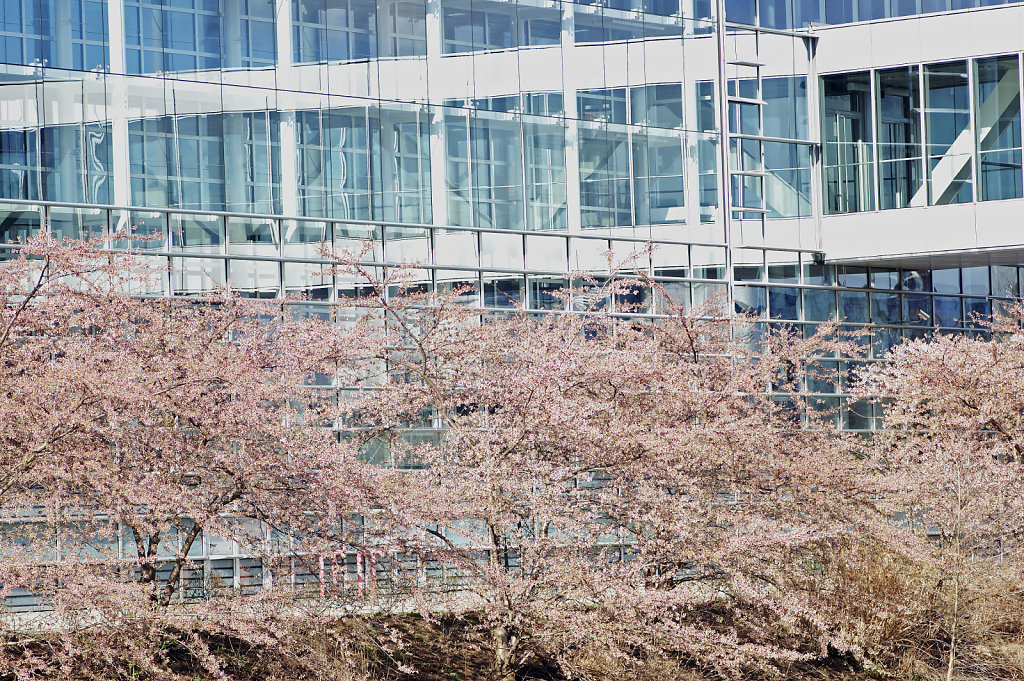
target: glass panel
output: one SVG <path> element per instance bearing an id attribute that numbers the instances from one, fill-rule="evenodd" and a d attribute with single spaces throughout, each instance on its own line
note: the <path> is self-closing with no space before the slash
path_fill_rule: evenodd
<path id="1" fill-rule="evenodd" d="M 13 243 L 25 241 L 38 232 L 42 223 L 41 209 L 33 207 L 16 207 L 7 209 L 0 209 L 0 243 Z"/>
<path id="2" fill-rule="evenodd" d="M 186 214 L 172 215 L 171 227 L 172 247 L 175 251 L 194 253 L 223 253 L 224 235 L 224 218 L 217 216 L 210 216 Z"/>
<path id="3" fill-rule="evenodd" d="M 934 305 L 934 320 L 937 327 L 955 328 L 959 326 L 962 318 L 961 299 L 957 297 L 936 296 L 933 301 Z"/>
<path id="4" fill-rule="evenodd" d="M 229 242 L 228 252 L 233 254 L 269 256 L 279 256 L 279 225 L 277 221 L 269 219 L 234 217 L 229 217 L 227 223 Z"/>
<path id="5" fill-rule="evenodd" d="M 683 117 L 682 88 L 681 84 L 660 84 L 643 87 L 635 87 L 630 90 L 631 106 L 631 123 L 655 127 L 675 129 L 683 127 Z"/>
<path id="6" fill-rule="evenodd" d="M 852 288 L 866 288 L 868 285 L 868 271 L 866 267 L 850 266 L 837 266 L 837 281 L 840 286 Z"/>
<path id="7" fill-rule="evenodd" d="M 523 304 L 525 291 L 523 277 L 516 275 L 489 273 L 484 272 L 483 277 L 484 306 L 498 308 L 513 308 Z"/>
<path id="8" fill-rule="evenodd" d="M 764 318 L 767 308 L 767 290 L 763 287 L 758 287 L 741 285 L 734 287 L 734 303 L 736 313 L 745 315 L 749 315 L 756 318 Z"/>
<path id="9" fill-rule="evenodd" d="M 450 115 L 446 119 L 446 138 L 448 169 L 448 186 L 449 218 L 452 224 L 499 229 L 524 229 L 524 211 L 522 135 L 519 123 L 510 115 L 490 114 L 468 115 Z"/>
<path id="10" fill-rule="evenodd" d="M 269 261 L 251 261 L 234 259 L 229 262 L 230 288 L 241 297 L 262 298 L 274 298 L 279 295 L 280 283 L 280 263 Z"/>
<path id="11" fill-rule="evenodd" d="M 833 24 L 848 23 L 854 21 L 854 15 L 856 8 L 855 3 L 848 0 L 825 0 L 825 5 L 826 23 Z"/>
<path id="12" fill-rule="evenodd" d="M 766 253 L 768 278 L 770 282 L 793 283 L 798 283 L 800 270 L 799 267 L 799 253 L 776 252 L 768 251 Z"/>
<path id="13" fill-rule="evenodd" d="M 726 0 L 725 4 L 726 16 L 727 21 L 744 24 L 753 25 L 755 22 L 755 5 L 754 0 Z"/>
<path id="14" fill-rule="evenodd" d="M 960 268 L 951 268 L 949 269 L 936 269 L 932 271 L 932 289 L 937 293 L 957 294 L 961 293 L 960 278 Z"/>
<path id="15" fill-rule="evenodd" d="M 566 302 L 563 293 L 566 287 L 566 281 L 561 278 L 547 278 L 529 277 L 529 292 L 530 296 L 529 307 L 536 310 L 565 310 Z"/>
<path id="16" fill-rule="evenodd" d="M 765 201 L 769 217 L 800 217 L 812 215 L 811 196 L 811 169 L 810 146 L 786 143 L 766 142 L 763 145 L 765 170 L 768 174 L 765 178 Z"/>
<path id="17" fill-rule="evenodd" d="M 299 296 L 307 300 L 328 300 L 333 286 L 333 277 L 325 271 L 326 266 L 318 263 L 304 263 L 284 262 L 284 291 L 287 296 Z"/>
<path id="18" fill-rule="evenodd" d="M 969 295 L 975 295 L 986 296 L 990 294 L 989 283 L 989 268 L 984 266 L 978 267 L 965 267 L 962 271 L 962 277 L 963 293 Z"/>
<path id="19" fill-rule="evenodd" d="M 64 239 L 101 240 L 105 237 L 108 217 L 107 211 L 100 209 L 80 209 L 56 207 L 51 207 L 49 211 L 50 231 L 56 239 Z"/>
<path id="20" fill-rule="evenodd" d="M 323 248 L 331 243 L 331 224 L 321 221 L 287 220 L 282 223 L 283 232 L 282 236 L 283 246 L 282 253 L 287 257 L 316 259 L 321 257 Z"/>
<path id="21" fill-rule="evenodd" d="M 992 293 L 996 296 L 1013 297 L 1017 296 L 1019 291 L 1017 273 L 1017 268 L 1008 266 L 995 265 L 991 267 L 992 281 Z"/>
<path id="22" fill-rule="evenodd" d="M 764 276 L 764 251 L 757 249 L 735 249 L 733 256 L 733 265 L 734 279 L 738 281 L 761 281 Z"/>
<path id="23" fill-rule="evenodd" d="M 1009 56 L 976 60 L 975 103 L 976 131 L 979 154 L 979 199 L 984 200 L 1018 198 L 1022 197 L 1021 127 L 1018 56 Z"/>
<path id="24" fill-rule="evenodd" d="M 665 132 L 651 128 L 649 134 L 634 134 L 632 143 L 635 204 L 635 221 L 637 225 L 660 224 L 685 221 L 684 205 L 685 195 L 685 185 L 683 175 L 683 147 L 681 134 Z"/>
<path id="25" fill-rule="evenodd" d="M 539 123 L 523 122 L 527 212 L 527 230 L 566 230 L 567 224 L 565 150 L 565 132 L 562 123 Z"/>
<path id="26" fill-rule="evenodd" d="M 297 63 L 310 62 L 345 61 L 376 58 L 377 39 L 375 34 L 377 25 L 376 3 L 368 0 L 296 0 L 293 4 L 293 60 Z"/>
<path id="27" fill-rule="evenodd" d="M 800 320 L 799 303 L 800 297 L 798 288 L 791 288 L 771 287 L 769 290 L 769 306 L 770 316 L 775 319 L 795 321 Z"/>
<path id="28" fill-rule="evenodd" d="M 809 133 L 808 122 L 806 77 L 764 78 L 761 83 L 762 91 L 764 123 L 764 135 L 771 137 L 798 139 L 808 139 Z"/>
<path id="29" fill-rule="evenodd" d="M 859 323 L 867 323 L 869 320 L 869 315 L 868 296 L 867 292 L 842 290 L 838 292 L 839 300 L 839 317 L 845 321 Z"/>
<path id="30" fill-rule="evenodd" d="M 771 28 L 782 29 L 793 28 L 788 11 L 791 4 L 790 0 L 759 0 L 758 5 L 758 14 L 760 25 Z"/>
<path id="31" fill-rule="evenodd" d="M 885 209 L 906 207 L 912 205 L 924 205 L 925 201 L 922 191 L 922 157 L 920 123 L 920 99 L 917 67 L 909 67 L 876 72 L 880 193 L 880 208 Z"/>
<path id="32" fill-rule="evenodd" d="M 902 319 L 902 303 L 898 294 L 892 293 L 871 293 L 871 319 L 872 323 L 881 324 L 890 324 L 899 323 Z"/>
<path id="33" fill-rule="evenodd" d="M 378 165 L 370 161 L 377 151 L 378 122 L 374 111 L 364 106 L 295 112 L 295 120 L 299 205 L 303 215 L 349 219 L 372 219 L 374 211 L 374 196 L 380 194 Z"/>
<path id="34" fill-rule="evenodd" d="M 824 209 L 826 213 L 845 213 L 872 210 L 874 206 L 874 177 L 870 96 L 870 73 L 863 72 L 822 77 L 822 86 L 824 99 L 823 138 Z"/>
<path id="35" fill-rule="evenodd" d="M 208 293 L 225 286 L 226 282 L 225 271 L 226 261 L 222 259 L 204 258 L 181 258 L 177 257 L 172 259 L 171 279 L 172 293 L 176 295 L 200 295 Z"/>
<path id="36" fill-rule="evenodd" d="M 566 251 L 567 246 L 565 237 L 526 236 L 526 269 L 533 271 L 547 271 L 562 274 L 567 272 Z"/>
<path id="37" fill-rule="evenodd" d="M 632 223 L 632 206 L 629 171 L 629 145 L 626 133 L 599 129 L 580 128 L 579 133 L 579 147 L 581 214 L 582 227 L 600 227 L 627 226 Z"/>
<path id="38" fill-rule="evenodd" d="M 928 162 L 929 203 L 933 205 L 968 202 L 972 200 L 972 169 L 974 140 L 970 130 L 970 113 L 967 62 L 959 61 L 925 66 L 925 101 L 926 143 Z"/>
<path id="39" fill-rule="evenodd" d="M 808 321 L 823 321 L 835 319 L 836 315 L 836 296 L 834 291 L 823 289 L 806 289 L 803 291 L 804 301 L 804 319 Z"/>

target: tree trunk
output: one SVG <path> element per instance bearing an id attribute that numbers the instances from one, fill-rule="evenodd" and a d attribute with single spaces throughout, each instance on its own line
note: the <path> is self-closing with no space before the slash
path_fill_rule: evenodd
<path id="1" fill-rule="evenodd" d="M 966 503 L 963 482 L 963 461 L 960 459 L 956 472 L 955 480 L 957 495 L 957 501 L 956 514 L 954 518 L 954 592 L 953 615 L 950 633 L 950 645 L 946 677 L 946 681 L 952 681 L 955 665 L 961 592 L 961 583 L 963 576 L 965 558 L 964 553 L 964 527 L 963 516 Z"/>
<path id="2" fill-rule="evenodd" d="M 955 654 L 957 642 L 957 628 L 959 615 L 960 587 L 960 575 L 958 571 L 955 577 L 954 588 L 953 620 L 951 628 L 950 641 L 946 681 L 952 681 L 953 677 L 955 661 Z"/>
<path id="3" fill-rule="evenodd" d="M 506 625 L 500 624 L 492 627 L 492 637 L 494 653 L 494 663 L 492 677 L 494 681 L 515 681 L 515 666 L 513 662 L 514 652 L 518 638 L 511 633 Z"/>
<path id="4" fill-rule="evenodd" d="M 194 522 L 191 527 L 182 544 L 181 550 L 177 556 L 167 580 L 159 600 L 160 605 L 164 606 L 168 606 L 177 588 L 177 582 L 180 576 L 183 565 L 186 561 L 191 547 L 201 531 L 201 526 Z"/>
<path id="5" fill-rule="evenodd" d="M 154 533 L 148 537 L 148 547 L 147 540 L 137 528 L 131 527 L 139 559 L 139 584 L 150 584 L 155 582 L 157 573 L 155 562 L 157 551 L 161 538 L 159 533 Z"/>

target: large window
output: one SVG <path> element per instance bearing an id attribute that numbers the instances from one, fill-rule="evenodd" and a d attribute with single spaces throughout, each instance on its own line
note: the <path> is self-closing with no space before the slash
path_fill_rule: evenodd
<path id="1" fill-rule="evenodd" d="M 296 63 L 346 61 L 373 58 L 377 56 L 377 40 L 376 36 L 377 4 L 371 0 L 293 0 L 293 58 Z"/>
<path id="2" fill-rule="evenodd" d="M 898 208 L 924 204 L 921 194 L 923 171 L 921 140 L 920 95 L 918 67 L 907 67 L 876 72 L 876 90 L 878 121 L 880 196 L 881 209 Z"/>
<path id="3" fill-rule="evenodd" d="M 973 156 L 974 140 L 971 131 L 970 95 L 968 80 L 967 61 L 959 61 L 940 64 L 928 65 L 925 69 L 925 121 L 929 203 L 933 205 L 970 202 L 972 198 Z"/>
<path id="4" fill-rule="evenodd" d="M 1022 196 L 1021 121 L 1020 108 L 1019 63 L 1017 55 L 979 60 L 975 62 L 975 106 L 977 144 L 979 155 L 978 198 L 984 200 L 1018 198 Z"/>
<path id="5" fill-rule="evenodd" d="M 825 195 L 824 213 L 847 213 L 874 209 L 874 179 L 872 122 L 870 88 L 870 73 L 860 72 L 822 78 L 823 106 L 822 134 L 824 155 L 823 164 Z"/>
<path id="6" fill-rule="evenodd" d="M 98 0 L 3 0 L 0 6 L 0 63 L 45 66 L 64 69 L 83 70 L 105 70 L 109 65 L 109 55 L 107 47 L 107 26 L 106 3 Z"/>
<path id="7" fill-rule="evenodd" d="M 371 150 L 371 130 L 368 110 L 364 107 L 353 107 L 296 112 L 296 128 L 298 135 L 298 186 L 303 214 L 309 216 L 360 219 L 371 219 L 374 194 L 372 184 L 378 174 L 372 172 L 372 158 L 380 152 L 376 145 Z"/>
<path id="8" fill-rule="evenodd" d="M 630 147 L 627 132 L 598 128 L 580 128 L 579 133 L 580 186 L 581 202 L 581 223 L 584 228 L 597 227 L 627 226 L 632 224 L 632 202 L 629 165 Z"/>
<path id="9" fill-rule="evenodd" d="M 527 202 L 527 228 L 532 230 L 567 229 L 565 154 L 565 136 L 563 124 L 559 121 L 541 122 L 523 122 Z"/>
<path id="10" fill-rule="evenodd" d="M 445 54 L 468 52 L 479 50 L 512 48 L 518 45 L 516 9 L 516 3 L 493 3 L 478 1 L 471 3 L 458 0 L 446 0 L 443 7 L 442 19 L 443 23 L 443 50 Z"/>
<path id="11" fill-rule="evenodd" d="M 498 229 L 524 229 L 524 206 L 522 136 L 518 120 L 498 114 L 481 112 L 473 114 L 451 115 L 447 117 L 446 129 L 448 156 L 449 217 L 453 224 Z"/>

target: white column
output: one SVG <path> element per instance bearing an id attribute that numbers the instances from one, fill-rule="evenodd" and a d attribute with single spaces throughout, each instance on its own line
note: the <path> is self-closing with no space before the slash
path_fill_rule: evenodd
<path id="1" fill-rule="evenodd" d="M 222 65 L 227 68 L 241 68 L 241 0 L 225 0 L 223 5 L 224 11 L 221 19 L 222 41 Z"/>
<path id="2" fill-rule="evenodd" d="M 278 94 L 280 155 L 282 211 L 286 215 L 294 216 L 299 214 L 297 171 L 297 135 L 294 109 L 286 99 L 290 94 L 282 89 Z M 292 65 L 293 48 L 292 43 L 292 0 L 276 0 L 275 21 L 277 44 L 277 82 L 280 84 L 289 82 Z"/>
<path id="3" fill-rule="evenodd" d="M 432 223 L 438 225 L 449 225 L 446 172 L 447 168 L 447 155 L 443 101 L 438 88 L 431 87 L 431 79 L 443 79 L 442 34 L 440 0 L 428 0 L 426 6 L 426 33 L 428 100 L 431 106 L 429 143 L 431 186 Z"/>
<path id="4" fill-rule="evenodd" d="M 73 68 L 73 57 L 71 37 L 71 23 L 70 0 L 57 0 L 55 4 L 54 27 L 56 33 L 55 48 L 55 62 L 46 66 L 67 69 Z"/>
<path id="5" fill-rule="evenodd" d="M 562 93 L 564 112 L 566 117 L 565 130 L 565 168 L 567 212 L 567 229 L 571 232 L 578 232 L 581 228 L 580 172 L 579 157 L 578 115 L 576 91 L 575 85 L 568 76 L 570 70 L 563 67 L 563 82 Z M 570 63 L 569 53 L 574 49 L 574 5 L 570 2 L 564 2 L 562 6 L 561 35 L 561 47 L 564 65 Z"/>
<path id="6" fill-rule="evenodd" d="M 110 73 L 107 77 L 107 99 L 108 115 L 111 121 L 112 147 L 111 165 L 113 176 L 113 203 L 119 205 L 129 205 L 131 201 L 128 132 L 128 101 L 127 84 L 123 75 L 126 71 L 126 43 L 123 0 L 109 0 L 107 5 Z"/>

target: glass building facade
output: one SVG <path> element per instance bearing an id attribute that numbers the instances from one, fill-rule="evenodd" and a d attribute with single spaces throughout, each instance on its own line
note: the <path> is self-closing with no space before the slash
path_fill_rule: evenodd
<path id="1" fill-rule="evenodd" d="M 606 271 L 608 250 L 622 258 L 653 241 L 654 253 L 634 261 L 687 305 L 721 294 L 767 324 L 815 325 L 831 318 L 867 330 L 873 358 L 901 339 L 937 331 L 973 332 L 974 320 L 1020 292 L 1014 235 L 1005 236 L 995 255 L 966 243 L 953 258 L 924 238 L 909 246 L 876 243 L 872 259 L 829 246 L 837 229 L 855 241 L 864 225 L 894 215 L 940 225 L 950 207 L 975 210 L 1023 201 L 1020 52 L 906 50 L 906 55 L 851 54 L 838 69 L 829 49 L 852 31 L 916 31 L 913 45 L 930 43 L 926 28 L 947 20 L 1002 24 L 1024 4 L 968 0 L 593 0 L 4 0 L 0 36 L 0 246 L 4 251 L 41 228 L 66 237 L 103 239 L 109 248 L 139 248 L 167 273 L 148 294 L 189 296 L 224 285 L 252 297 L 289 297 L 312 314 L 358 284 L 323 274 L 320 246 L 352 247 L 370 240 L 369 263 L 380 268 L 414 262 L 423 288 L 467 285 L 466 303 L 490 309 L 554 310 L 568 304 L 554 294 L 577 271 Z M 871 418 L 848 413 L 845 426 L 871 428 Z M 651 299 L 645 312 L 657 315 L 662 301 Z M 968 233 L 954 220 L 945 231 Z"/>
<path id="2" fill-rule="evenodd" d="M 1021 110 L 1024 4 L 982 0 L 181 0 L 0 0 L 0 258 L 41 228 L 63 237 L 100 239 L 110 249 L 138 248 L 167 274 L 142 294 L 191 296 L 225 285 L 245 296 L 289 299 L 299 313 L 322 314 L 361 283 L 323 273 L 322 245 L 358 249 L 368 241 L 367 264 L 380 269 L 415 262 L 414 281 L 423 290 L 463 287 L 465 304 L 491 310 L 560 310 L 570 304 L 556 294 L 576 271 L 608 276 L 607 251 L 623 259 L 653 243 L 654 250 L 629 262 L 658 280 L 676 301 L 696 306 L 716 295 L 759 320 L 752 337 L 772 325 L 791 325 L 810 333 L 829 319 L 860 331 L 871 362 L 901 340 L 936 333 L 980 333 L 977 322 L 1019 296 L 1024 285 L 1024 242 L 1015 228 L 1024 205 Z M 207 570 L 246 592 L 262 584 L 262 567 L 233 544 L 208 537 L 192 548 Z M 825 406 L 838 406 L 853 362 L 827 357 L 819 361 L 838 381 L 807 386 Z M 847 430 L 871 430 L 876 424 L 870 405 L 853 405 L 835 414 Z M 652 295 L 640 312 L 657 316 L 666 302 Z"/>

